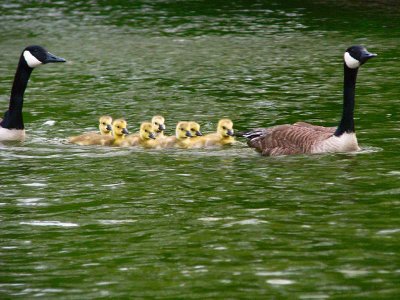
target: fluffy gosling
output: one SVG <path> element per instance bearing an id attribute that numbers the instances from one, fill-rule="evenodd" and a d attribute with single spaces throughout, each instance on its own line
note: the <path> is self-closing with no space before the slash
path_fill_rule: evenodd
<path id="1" fill-rule="evenodd" d="M 103 145 L 104 142 L 107 138 L 104 137 L 112 137 L 112 117 L 108 116 L 101 116 L 99 119 L 99 132 L 101 133 L 95 132 L 90 132 L 82 134 L 83 135 L 69 137 L 68 140 L 69 142 L 84 146 L 87 145 Z"/>
<path id="2" fill-rule="evenodd" d="M 148 122 L 143 122 L 140 127 L 139 136 L 133 137 L 135 138 L 130 139 L 129 144 L 132 146 L 141 146 L 145 148 L 157 148 L 159 145 L 158 141 L 156 141 L 156 132 L 152 123 Z"/>
<path id="3" fill-rule="evenodd" d="M 170 148 L 174 147 L 179 148 L 188 148 L 189 146 L 191 134 L 190 130 L 190 126 L 189 122 L 184 122 L 182 121 L 177 124 L 175 132 L 175 136 L 164 137 L 163 139 L 160 139 L 160 146 L 166 148 Z"/>
<path id="4" fill-rule="evenodd" d="M 233 122 L 229 119 L 221 119 L 218 123 L 216 132 L 209 134 L 206 135 L 201 138 L 203 143 L 203 146 L 207 147 L 210 146 L 220 146 L 229 145 L 235 143 L 235 138 L 233 137 L 234 133 L 233 126 Z"/>

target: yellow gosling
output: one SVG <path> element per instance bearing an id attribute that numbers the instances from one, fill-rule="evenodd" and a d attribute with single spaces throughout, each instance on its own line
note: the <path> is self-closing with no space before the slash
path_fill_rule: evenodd
<path id="1" fill-rule="evenodd" d="M 159 145 L 165 148 L 170 148 L 174 147 L 179 148 L 189 148 L 191 134 L 190 131 L 190 126 L 189 122 L 183 122 L 183 121 L 178 123 L 176 127 L 175 136 L 165 137 L 162 139 L 160 139 Z"/>
<path id="2" fill-rule="evenodd" d="M 111 138 L 112 136 L 112 117 L 108 116 L 101 116 L 99 119 L 99 130 L 100 134 L 97 132 L 90 132 L 77 136 L 75 136 L 69 137 L 68 141 L 79 145 L 102 145 L 107 136 Z"/>
<path id="3" fill-rule="evenodd" d="M 133 137 L 135 138 L 130 139 L 129 144 L 132 146 L 141 146 L 145 148 L 156 148 L 160 145 L 156 139 L 156 132 L 152 123 L 148 122 L 143 122 L 140 127 L 139 136 Z"/>
<path id="4" fill-rule="evenodd" d="M 192 136 L 189 141 L 189 145 L 188 148 L 200 148 L 204 146 L 205 139 L 204 141 L 203 136 L 203 135 L 200 130 L 200 125 L 196 122 L 193 121 L 189 122 L 191 136 Z"/>
<path id="5" fill-rule="evenodd" d="M 208 134 L 202 137 L 204 141 L 204 145 L 205 147 L 210 146 L 222 146 L 231 144 L 235 143 L 235 140 L 233 136 L 234 132 L 233 127 L 233 122 L 229 119 L 220 119 L 217 126 L 217 131 L 214 133 Z"/>
<path id="6" fill-rule="evenodd" d="M 123 119 L 116 119 L 113 123 L 112 127 L 113 129 L 113 138 L 105 140 L 103 144 L 101 145 L 112 146 L 129 146 L 129 143 L 125 140 L 125 136 L 129 133 L 127 129 L 127 122 Z"/>
<path id="7" fill-rule="evenodd" d="M 156 133 L 156 138 L 164 138 L 164 132 L 165 128 L 166 128 L 164 123 L 165 121 L 164 117 L 160 116 L 161 115 L 157 115 L 152 117 L 151 124 L 153 125 L 155 133 Z M 135 145 L 137 143 L 140 136 L 140 129 L 139 132 L 134 133 L 127 136 L 126 139 L 131 145 Z"/>
<path id="8" fill-rule="evenodd" d="M 156 134 L 156 138 L 164 138 L 164 132 L 166 128 L 165 123 L 165 118 L 159 115 L 155 115 L 157 116 L 153 116 L 151 122 L 155 130 Z"/>
<path id="9" fill-rule="evenodd" d="M 152 123 L 144 122 L 141 124 L 140 131 L 140 138 L 139 142 L 140 146 L 144 147 L 145 148 L 156 148 L 158 145 L 158 141 L 156 141 L 156 138 L 157 134 Z"/>

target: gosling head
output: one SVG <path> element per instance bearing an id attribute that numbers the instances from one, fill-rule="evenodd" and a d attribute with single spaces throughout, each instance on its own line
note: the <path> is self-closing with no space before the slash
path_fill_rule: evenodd
<path id="1" fill-rule="evenodd" d="M 154 127 L 152 123 L 148 122 L 143 122 L 140 127 L 140 133 L 139 131 L 140 137 L 140 138 L 144 140 L 155 139 L 156 137 L 156 135 Z"/>
<path id="2" fill-rule="evenodd" d="M 377 54 L 372 53 L 368 52 L 366 48 L 362 46 L 352 46 L 348 48 L 344 54 L 344 61 L 346 66 L 351 69 L 357 69 L 369 59 L 377 56 Z"/>
<path id="3" fill-rule="evenodd" d="M 203 135 L 200 130 L 200 125 L 196 122 L 192 122 L 194 121 L 190 122 L 189 123 L 191 136 L 193 137 L 197 136 L 201 136 Z"/>
<path id="4" fill-rule="evenodd" d="M 113 123 L 113 133 L 114 137 L 123 137 L 129 133 L 127 129 L 127 123 L 125 120 L 121 119 L 115 119 Z"/>
<path id="5" fill-rule="evenodd" d="M 112 133 L 112 117 L 108 116 L 101 116 L 99 119 L 99 129 L 101 134 L 104 135 L 111 135 Z"/>
<path id="6" fill-rule="evenodd" d="M 23 58 L 26 63 L 30 68 L 34 68 L 43 64 L 51 63 L 66 62 L 66 60 L 62 58 L 56 56 L 50 53 L 45 49 L 41 46 L 33 45 L 34 46 L 29 46 L 24 49 L 22 55 Z"/>
<path id="7" fill-rule="evenodd" d="M 179 139 L 184 139 L 192 137 L 190 130 L 190 126 L 189 122 L 179 122 L 176 127 L 176 138 Z"/>
<path id="8" fill-rule="evenodd" d="M 161 115 L 157 115 L 152 118 L 151 122 L 153 125 L 156 132 L 156 133 L 160 133 L 164 131 L 166 128 L 164 122 L 165 124 L 165 120 L 164 117 L 160 116 Z"/>
<path id="9" fill-rule="evenodd" d="M 229 119 L 220 119 L 217 126 L 217 132 L 223 137 L 230 137 L 234 135 L 233 126 L 233 122 Z"/>

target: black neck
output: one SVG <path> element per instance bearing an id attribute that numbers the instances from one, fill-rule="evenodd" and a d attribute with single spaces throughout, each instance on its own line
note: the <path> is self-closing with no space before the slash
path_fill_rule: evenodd
<path id="1" fill-rule="evenodd" d="M 348 68 L 344 62 L 344 78 L 343 101 L 343 108 L 342 117 L 338 127 L 334 135 L 336 136 L 340 136 L 344 133 L 350 133 L 355 132 L 354 123 L 354 117 L 355 95 L 355 89 L 356 81 L 358 70 L 358 68 L 352 69 Z"/>
<path id="2" fill-rule="evenodd" d="M 8 111 L 5 111 L 4 118 L 0 124 L 1 127 L 11 129 L 24 129 L 23 116 L 22 118 L 23 99 L 24 93 L 28 83 L 29 78 L 33 69 L 28 66 L 23 56 L 21 55 L 15 76 L 11 92 L 9 107 Z"/>

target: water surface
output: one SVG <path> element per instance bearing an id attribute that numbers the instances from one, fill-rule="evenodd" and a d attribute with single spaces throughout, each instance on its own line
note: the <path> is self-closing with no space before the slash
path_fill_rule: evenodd
<path id="1" fill-rule="evenodd" d="M 141 298 L 158 299 L 336 299 L 340 298 L 393 299 L 400 294 L 400 268 L 398 250 L 400 246 L 400 165 L 398 161 L 399 129 L 399 55 L 400 11 L 389 1 L 366 5 L 362 2 L 296 1 L 284 4 L 279 1 L 244 1 L 207 3 L 202 1 L 140 1 L 130 4 L 125 1 L 57 2 L 36 2 L 14 1 L 0 4 L 0 61 L 0 105 L 5 112 L 19 53 L 27 44 L 40 44 L 69 61 L 63 65 L 46 65 L 34 71 L 27 90 L 24 112 L 28 138 L 24 143 L 5 143 L 0 145 L 0 293 L 2 299 L 55 299 Z M 360 153 L 263 158 L 241 143 L 227 149 L 147 151 L 136 149 L 82 147 L 66 143 L 65 137 L 96 128 L 97 118 L 103 114 L 126 118 L 133 133 L 141 122 L 158 113 L 166 117 L 168 135 L 178 120 L 194 119 L 201 123 L 203 132 L 213 131 L 219 118 L 230 117 L 238 129 L 275 125 L 302 120 L 329 126 L 337 125 L 341 108 L 343 51 L 352 44 L 362 44 L 380 55 L 360 69 L 357 86 L 356 125 L 359 142 L 363 149 Z"/>

